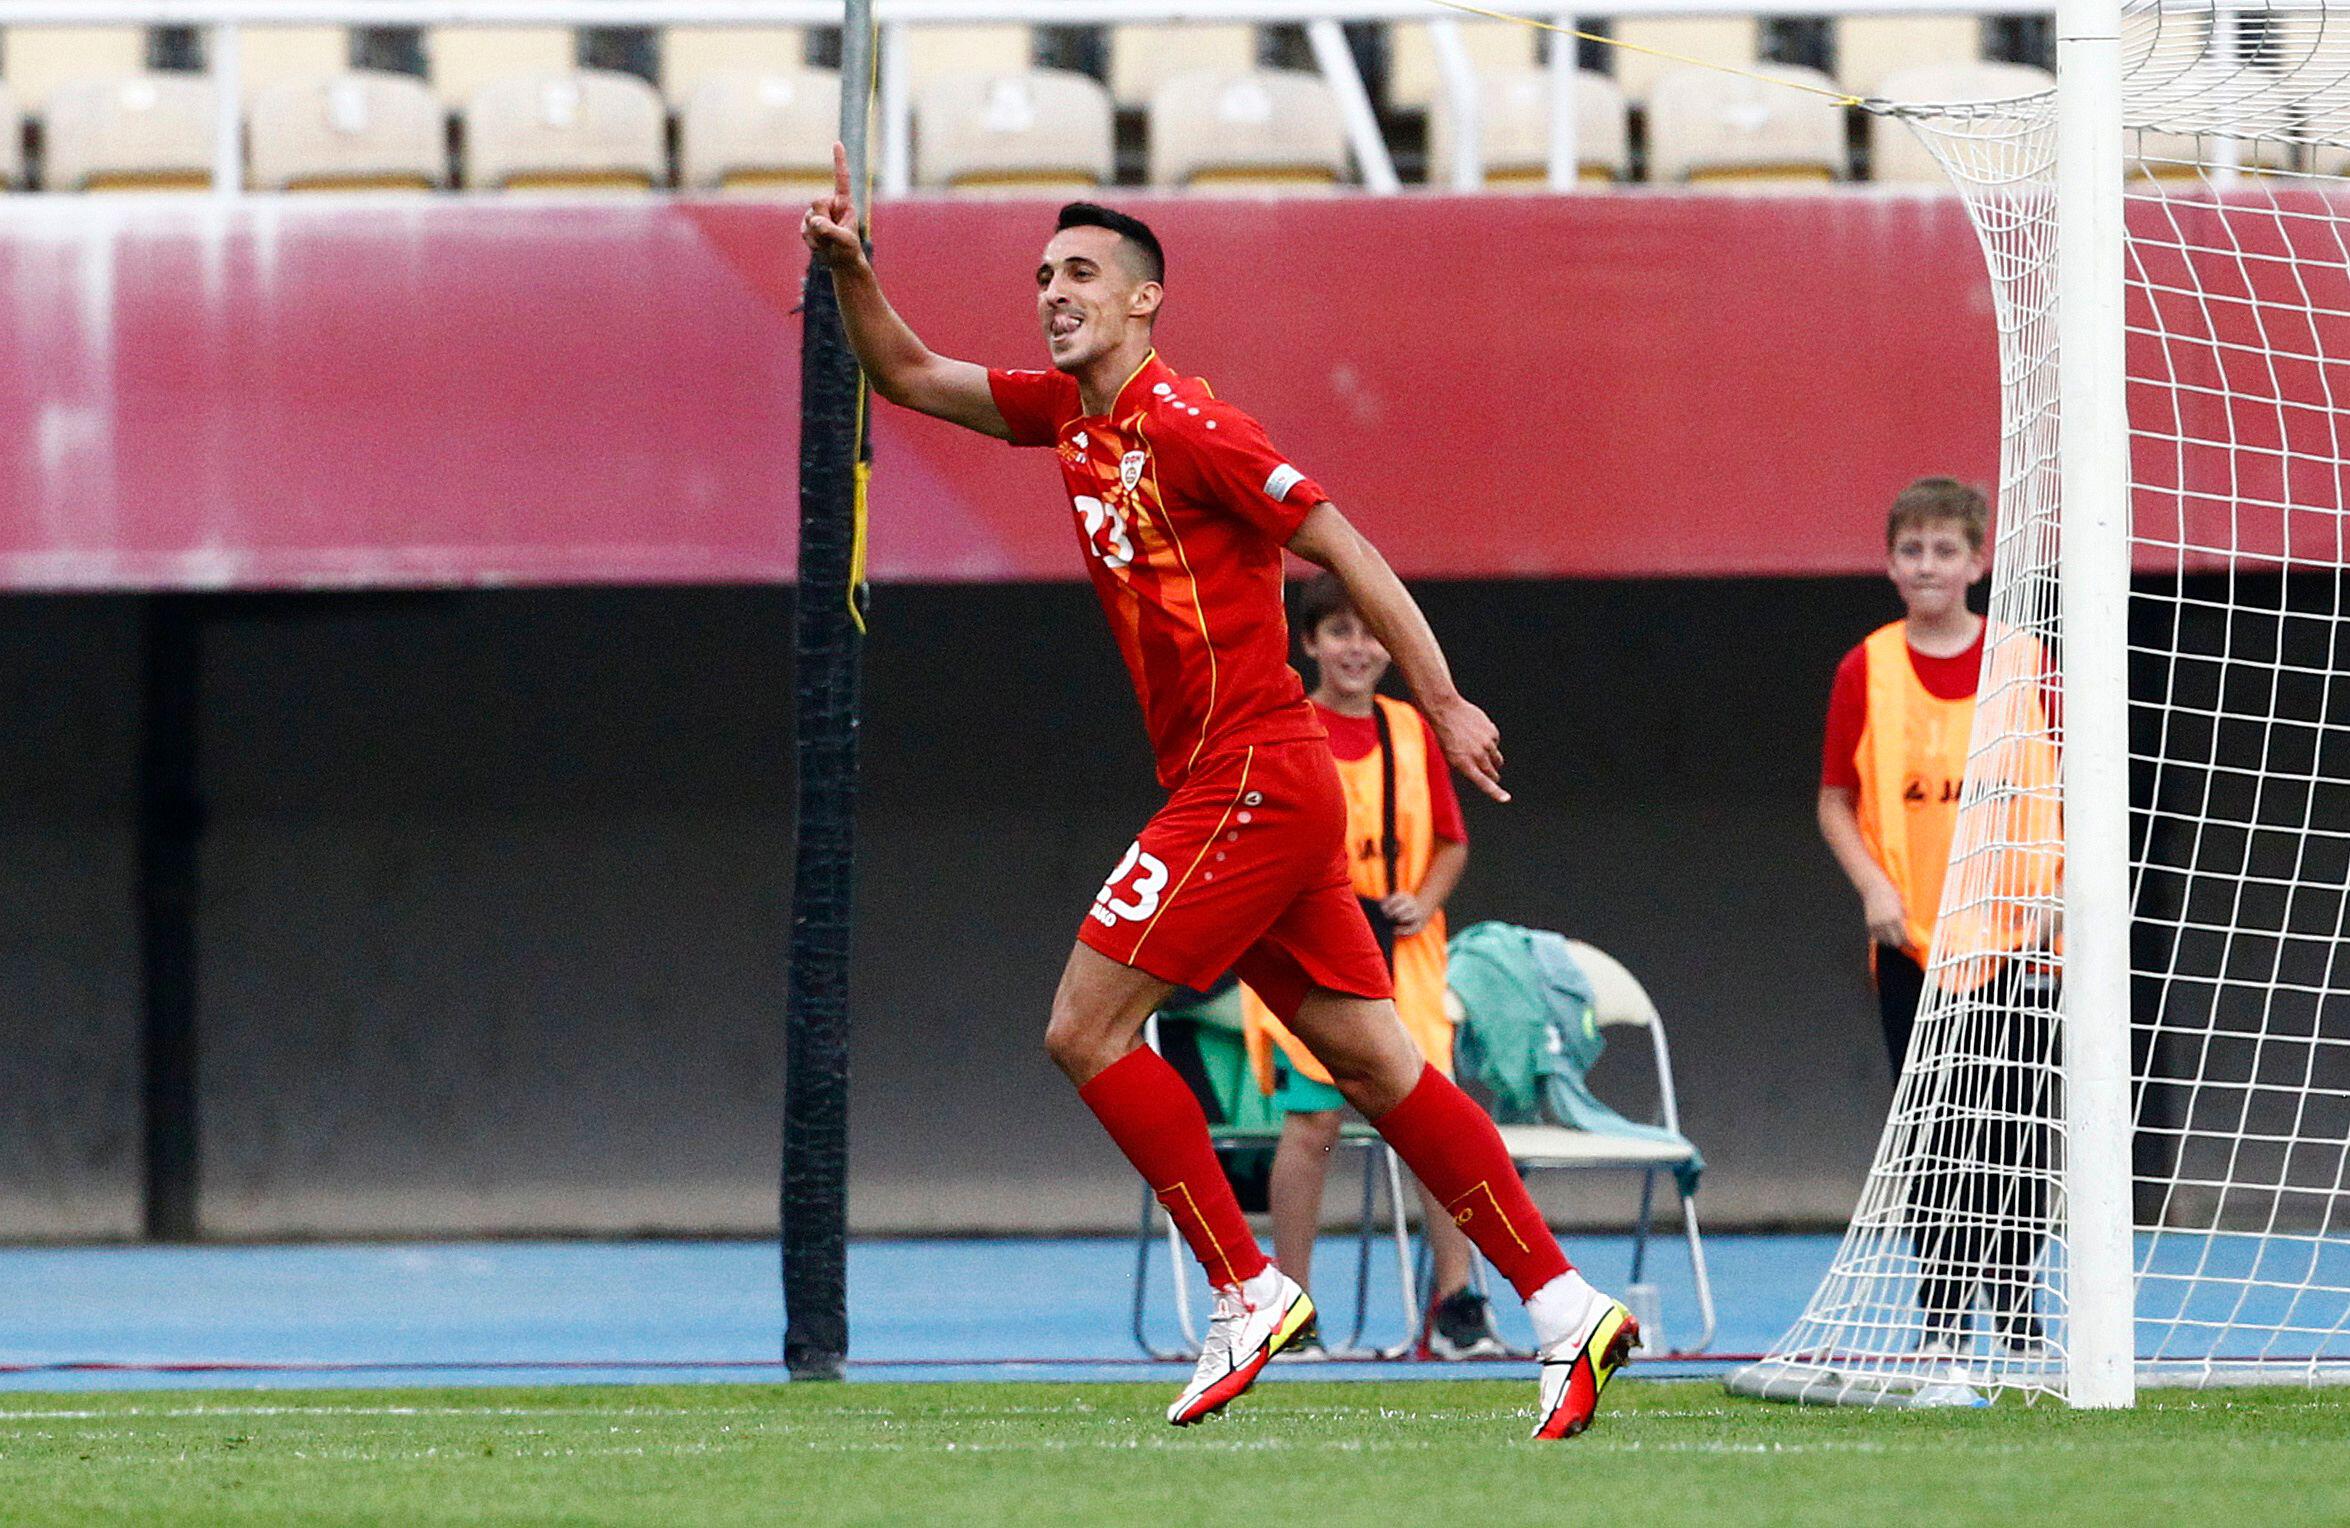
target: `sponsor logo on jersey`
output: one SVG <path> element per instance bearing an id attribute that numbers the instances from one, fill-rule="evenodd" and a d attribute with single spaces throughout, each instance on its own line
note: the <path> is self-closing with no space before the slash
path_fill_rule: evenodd
<path id="1" fill-rule="evenodd" d="M 1270 473 L 1263 486 L 1263 491 L 1267 497 L 1276 501 L 1285 501 L 1287 495 L 1296 485 L 1304 480 L 1304 474 L 1290 464 L 1283 462 Z"/>
<path id="2" fill-rule="evenodd" d="M 1963 781 L 1946 777 L 1936 781 L 1913 773 L 1906 777 L 1903 792 L 1903 800 L 1910 805 L 1936 803 L 1946 805 L 1956 804 L 1962 799 Z"/>

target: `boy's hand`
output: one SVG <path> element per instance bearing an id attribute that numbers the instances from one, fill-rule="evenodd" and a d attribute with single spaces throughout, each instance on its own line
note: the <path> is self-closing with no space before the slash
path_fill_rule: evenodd
<path id="1" fill-rule="evenodd" d="M 1381 908 L 1397 936 L 1404 937 L 1417 934 L 1425 929 L 1434 911 L 1414 895 L 1409 893 L 1396 893 L 1382 900 Z"/>
<path id="2" fill-rule="evenodd" d="M 1450 764 L 1492 799 L 1505 803 L 1513 799 L 1498 781 L 1504 761 L 1499 745 L 1498 728 L 1481 708 L 1455 694 L 1449 700 L 1422 707 Z"/>
<path id="3" fill-rule="evenodd" d="M 1864 915 L 1871 938 L 1880 944 L 1898 950 L 1908 951 L 1909 946 L 1908 922 L 1905 904 L 1900 894 L 1888 881 L 1864 893 Z"/>
<path id="4" fill-rule="evenodd" d="M 834 149 L 835 186 L 831 194 L 812 201 L 803 219 L 802 234 L 817 264 L 853 267 L 864 259 L 845 148 L 836 142 Z"/>

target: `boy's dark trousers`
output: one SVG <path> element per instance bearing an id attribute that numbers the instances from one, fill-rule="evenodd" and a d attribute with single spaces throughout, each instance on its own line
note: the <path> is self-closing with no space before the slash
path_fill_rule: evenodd
<path id="1" fill-rule="evenodd" d="M 1994 979 L 1951 1006 L 1941 1019 L 1949 1039 L 1937 1047 L 1939 1066 L 1914 1082 L 1909 1103 L 1927 1122 L 1913 1135 L 1909 1198 L 1911 1240 L 1920 1264 L 1919 1296 L 1928 1338 L 1962 1347 L 1974 1295 L 1979 1287 L 1997 1339 L 2032 1344 L 2042 1335 L 2032 1286 L 2052 1195 L 2060 1059 L 2053 1018 L 2057 998 L 2051 973 L 2020 959 L 2006 958 Z M 1880 946 L 1876 959 L 1880 1015 L 1897 1079 L 1906 1060 L 1925 976 L 1916 962 L 1901 952 Z"/>

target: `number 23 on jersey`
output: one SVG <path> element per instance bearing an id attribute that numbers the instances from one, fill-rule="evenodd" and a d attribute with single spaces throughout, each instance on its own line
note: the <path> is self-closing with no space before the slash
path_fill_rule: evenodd
<path id="1" fill-rule="evenodd" d="M 1124 512 L 1091 495 L 1078 495 L 1073 498 L 1074 507 L 1081 519 L 1090 552 L 1112 570 L 1123 570 L 1131 564 L 1134 555 Z"/>

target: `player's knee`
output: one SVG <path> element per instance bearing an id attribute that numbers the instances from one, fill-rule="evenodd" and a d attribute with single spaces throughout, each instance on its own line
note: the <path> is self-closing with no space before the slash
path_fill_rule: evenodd
<path id="1" fill-rule="evenodd" d="M 1057 1010 L 1048 1022 L 1043 1039 L 1044 1048 L 1049 1059 L 1064 1071 L 1071 1071 L 1084 1049 L 1079 1032 Z"/>
<path id="2" fill-rule="evenodd" d="M 1375 1044 L 1324 1057 L 1335 1084 L 1347 1101 L 1367 1118 L 1375 1119 L 1408 1095 L 1417 1082 L 1426 1062 L 1406 1037 L 1400 1046 Z"/>
<path id="3" fill-rule="evenodd" d="M 1044 1049 L 1055 1065 L 1081 1085 L 1118 1058 L 1110 1051 L 1102 1027 L 1065 1003 L 1056 1002 L 1045 1031 Z"/>
<path id="4" fill-rule="evenodd" d="M 1418 1075 L 1420 1057 L 1406 1042 L 1405 1047 L 1366 1045 L 1324 1057 L 1336 1086 L 1352 1100 L 1357 1091 L 1367 1089 L 1384 1092 L 1401 1083 L 1406 1086 Z"/>

